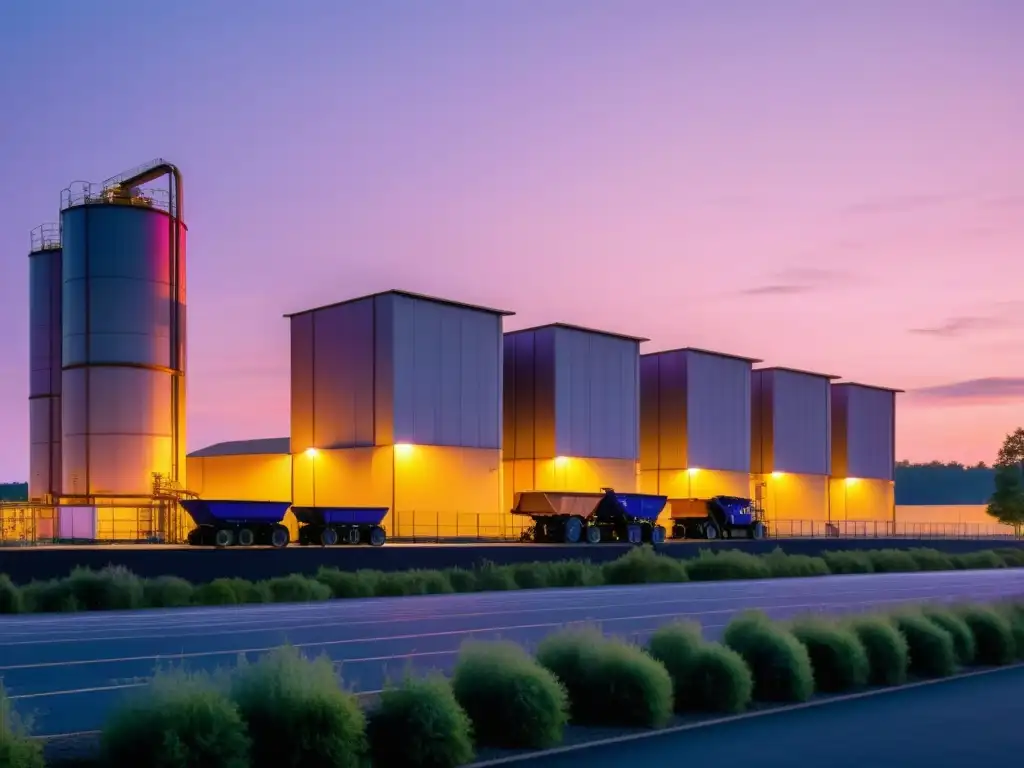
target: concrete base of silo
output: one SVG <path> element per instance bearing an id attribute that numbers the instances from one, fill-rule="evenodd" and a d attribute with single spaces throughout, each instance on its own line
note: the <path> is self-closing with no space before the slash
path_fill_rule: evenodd
<path id="1" fill-rule="evenodd" d="M 831 478 L 831 489 L 832 521 L 843 521 L 893 522 L 895 485 L 889 480 L 862 478 Z"/>

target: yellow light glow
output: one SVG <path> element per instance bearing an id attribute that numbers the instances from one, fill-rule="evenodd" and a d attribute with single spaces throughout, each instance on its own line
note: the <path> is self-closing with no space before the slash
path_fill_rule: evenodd
<path id="1" fill-rule="evenodd" d="M 314 458 L 318 456 L 319 452 L 316 448 L 310 447 L 305 450 L 305 455 L 310 458 Z"/>
<path id="2" fill-rule="evenodd" d="M 396 443 L 394 446 L 395 453 L 399 456 L 404 457 L 411 455 L 414 449 L 413 444 L 407 443 Z"/>
<path id="3" fill-rule="evenodd" d="M 556 456 L 555 459 L 555 463 L 560 466 L 569 463 L 569 457 L 565 456 Z"/>
<path id="4" fill-rule="evenodd" d="M 696 474 L 700 471 L 700 469 L 696 467 L 691 467 L 687 470 L 691 475 Z"/>
<path id="5" fill-rule="evenodd" d="M 846 484 L 850 485 L 855 484 L 858 480 L 858 478 L 848 477 L 845 480 Z"/>
<path id="6" fill-rule="evenodd" d="M 785 474 L 784 473 L 776 471 L 771 472 L 771 477 L 776 479 L 781 477 Z"/>

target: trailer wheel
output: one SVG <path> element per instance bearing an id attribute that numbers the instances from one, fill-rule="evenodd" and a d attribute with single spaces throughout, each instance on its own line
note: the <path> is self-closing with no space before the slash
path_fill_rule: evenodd
<path id="1" fill-rule="evenodd" d="M 719 538 L 719 531 L 716 525 L 712 522 L 707 522 L 704 528 L 704 532 L 705 538 L 709 540 L 713 540 Z"/>
<path id="2" fill-rule="evenodd" d="M 565 543 L 575 544 L 579 542 L 583 532 L 583 522 L 577 517 L 570 517 L 565 523 L 563 534 Z"/>
<path id="3" fill-rule="evenodd" d="M 596 544 L 601 542 L 602 538 L 602 533 L 600 527 L 596 525 L 591 525 L 586 528 L 586 541 L 591 544 Z"/>
<path id="4" fill-rule="evenodd" d="M 229 529 L 218 529 L 215 534 L 214 541 L 215 546 L 222 548 L 231 546 L 233 544 L 234 540 L 233 532 Z"/>
<path id="5" fill-rule="evenodd" d="M 654 544 L 661 544 L 665 542 L 666 536 L 666 531 L 664 527 L 656 524 L 651 531 L 651 542 Z"/>
<path id="6" fill-rule="evenodd" d="M 627 539 L 630 544 L 638 544 L 642 543 L 643 537 L 643 532 L 641 527 L 637 525 L 629 525 L 627 528 Z"/>
<path id="7" fill-rule="evenodd" d="M 687 531 L 685 525 L 680 523 L 674 523 L 672 531 L 672 537 L 675 539 L 685 539 L 687 536 Z"/>
<path id="8" fill-rule="evenodd" d="M 765 538 L 765 526 L 763 522 L 756 522 L 751 529 L 751 538 L 759 540 Z"/>
<path id="9" fill-rule="evenodd" d="M 384 529 L 379 526 L 374 526 L 370 531 L 369 541 L 371 546 L 379 547 L 385 543 L 386 537 Z"/>
<path id="10" fill-rule="evenodd" d="M 275 548 L 283 548 L 288 545 L 290 538 L 290 533 L 286 527 L 278 524 L 272 529 L 270 541 L 272 546 Z"/>
<path id="11" fill-rule="evenodd" d="M 248 547 L 253 545 L 255 541 L 255 536 L 253 530 L 246 528 L 241 528 L 237 534 L 237 542 L 239 546 Z"/>
<path id="12" fill-rule="evenodd" d="M 358 527 L 353 526 L 347 529 L 346 534 L 346 542 L 351 545 L 357 545 L 361 542 L 362 534 Z"/>
<path id="13" fill-rule="evenodd" d="M 329 527 L 325 527 L 321 534 L 320 540 L 322 546 L 333 546 L 337 544 L 338 540 L 338 532 L 333 528 Z"/>

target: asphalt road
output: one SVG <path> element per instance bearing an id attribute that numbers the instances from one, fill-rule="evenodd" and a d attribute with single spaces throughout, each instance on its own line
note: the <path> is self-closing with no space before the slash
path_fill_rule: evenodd
<path id="1" fill-rule="evenodd" d="M 905 574 L 530 591 L 336 601 L 324 603 L 6 617 L 0 619 L 0 677 L 20 712 L 32 718 L 34 732 L 42 736 L 99 729 L 108 711 L 158 668 L 175 665 L 207 670 L 233 665 L 241 654 L 251 659 L 287 642 L 313 654 L 324 653 L 339 664 L 341 676 L 349 687 L 362 694 L 378 691 L 389 676 L 400 676 L 407 668 L 450 670 L 460 644 L 468 639 L 510 639 L 531 647 L 547 634 L 573 621 L 599 624 L 605 632 L 641 640 L 660 625 L 681 617 L 702 622 L 707 637 L 717 637 L 735 612 L 756 607 L 779 619 L 814 611 L 843 612 L 895 606 L 902 602 L 966 598 L 982 600 L 1024 595 L 1024 569 L 1014 570 Z"/>
<path id="2" fill-rule="evenodd" d="M 1023 739 L 1015 724 L 1024 721 L 1024 697 L 1019 696 L 1024 682 L 1024 669 L 1016 668 L 853 700 L 829 703 L 810 708 L 775 713 L 697 729 L 513 763 L 524 768 L 558 768 L 565 767 L 612 768 L 637 765 L 748 766 L 755 768 L 790 768 L 796 764 L 827 766 L 834 768 L 911 768 L 917 766 L 948 768 L 1002 764 L 1019 754 Z"/>

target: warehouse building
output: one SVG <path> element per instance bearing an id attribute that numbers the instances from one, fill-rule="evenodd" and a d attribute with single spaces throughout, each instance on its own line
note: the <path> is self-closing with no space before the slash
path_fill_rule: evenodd
<path id="1" fill-rule="evenodd" d="M 501 443 L 502 321 L 512 313 L 400 291 L 390 291 L 291 314 L 291 453 L 293 465 L 293 501 L 298 506 L 379 506 L 391 509 L 385 524 L 391 536 L 499 534 L 505 517 L 501 510 Z"/>
<path id="2" fill-rule="evenodd" d="M 832 477 L 831 498 L 834 520 L 861 521 L 894 521 L 895 511 L 894 485 L 895 473 L 895 402 L 900 390 L 850 382 L 832 383 Z"/>
<path id="3" fill-rule="evenodd" d="M 637 491 L 638 437 L 639 344 L 647 339 L 557 323 L 506 333 L 504 339 L 504 444 L 503 467 L 505 490 L 504 509 L 511 509 L 515 492 L 530 490 L 596 492 L 607 486 L 626 493 Z"/>
<path id="4" fill-rule="evenodd" d="M 694 348 L 684 348 L 643 355 L 641 359 L 640 422 L 640 488 L 642 492 L 666 495 L 671 499 L 705 499 L 718 495 L 748 497 L 750 493 L 751 371 L 755 359 Z"/>
<path id="5" fill-rule="evenodd" d="M 768 520 L 780 535 L 801 534 L 799 530 L 788 530 L 794 521 L 825 522 L 830 520 L 831 424 L 831 382 L 839 377 L 783 367 L 769 367 L 753 371 L 752 407 L 751 470 L 753 474 L 754 496 L 760 503 Z"/>

